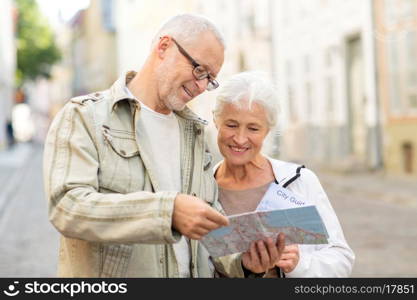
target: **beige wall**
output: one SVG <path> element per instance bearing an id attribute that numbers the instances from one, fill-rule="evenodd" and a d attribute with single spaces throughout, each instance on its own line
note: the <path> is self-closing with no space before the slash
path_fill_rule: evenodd
<path id="1" fill-rule="evenodd" d="M 74 36 L 73 40 L 74 48 L 73 54 L 74 58 L 75 66 L 79 71 L 75 74 L 77 82 L 74 93 L 82 93 L 93 92 L 99 90 L 106 89 L 118 78 L 116 61 L 117 57 L 115 41 L 115 33 L 105 29 L 103 22 L 100 3 L 101 5 L 101 0 L 92 0 L 90 6 L 83 13 L 74 29 Z"/>
<path id="2" fill-rule="evenodd" d="M 409 32 L 417 31 L 417 4 L 414 10 L 409 11 L 408 15 L 398 21 L 393 21 L 388 18 L 387 11 L 394 12 L 386 7 L 388 1 L 384 0 L 374 0 L 375 24 L 375 35 L 377 59 L 378 88 L 382 121 L 383 125 L 382 129 L 383 139 L 383 153 L 385 170 L 388 174 L 397 175 L 417 176 L 417 111 L 406 105 L 407 97 L 403 92 L 393 93 L 393 74 L 405 72 L 404 76 L 400 76 L 398 82 L 398 89 L 402 89 L 408 85 L 408 76 L 406 72 L 407 65 L 407 61 L 398 64 L 396 71 L 392 62 L 389 58 L 391 54 L 390 47 L 396 47 L 399 52 L 396 59 L 400 62 L 406 58 L 408 49 L 406 42 Z M 407 3 L 403 0 L 396 2 L 399 7 Z M 406 143 L 412 146 L 407 151 Z M 413 65 L 412 68 L 417 69 L 417 65 Z M 401 49 L 406 50 L 403 54 Z"/>
<path id="3" fill-rule="evenodd" d="M 385 127 L 386 133 L 386 139 L 384 145 L 384 155 L 385 165 L 387 173 L 394 175 L 405 175 L 412 176 L 417 178 L 417 120 L 409 120 L 392 122 Z M 405 144 L 411 144 L 411 150 L 406 150 Z"/>

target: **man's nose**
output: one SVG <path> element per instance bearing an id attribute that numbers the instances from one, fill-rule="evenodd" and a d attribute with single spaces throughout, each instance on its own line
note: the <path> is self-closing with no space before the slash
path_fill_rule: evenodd
<path id="1" fill-rule="evenodd" d="M 200 94 L 204 92 L 207 88 L 208 84 L 208 80 L 209 79 L 205 78 L 200 80 L 195 80 L 196 84 L 198 88 L 198 90 Z"/>

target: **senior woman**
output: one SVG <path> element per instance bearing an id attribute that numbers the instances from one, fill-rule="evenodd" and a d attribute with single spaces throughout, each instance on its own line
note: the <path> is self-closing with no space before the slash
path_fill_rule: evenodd
<path id="1" fill-rule="evenodd" d="M 218 95 L 214 112 L 214 121 L 219 134 L 217 140 L 220 151 L 224 158 L 214 169 L 214 175 L 219 187 L 219 202 L 227 215 L 237 214 L 256 210 L 268 189 L 275 184 L 284 187 L 304 200 L 305 205 L 315 205 L 325 224 L 329 235 L 328 244 L 320 245 L 287 245 L 275 263 L 276 269 L 265 270 L 269 274 L 282 277 L 346 277 L 350 275 L 354 260 L 354 254 L 347 243 L 337 217 L 316 175 L 310 170 L 291 163 L 269 158 L 261 153 L 263 143 L 268 134 L 275 125 L 278 113 L 276 94 L 272 85 L 257 72 L 244 72 L 236 75 L 224 84 Z M 241 256 L 241 262 L 244 270 L 252 272 L 251 259 L 255 250 L 252 245 L 250 250 Z"/>

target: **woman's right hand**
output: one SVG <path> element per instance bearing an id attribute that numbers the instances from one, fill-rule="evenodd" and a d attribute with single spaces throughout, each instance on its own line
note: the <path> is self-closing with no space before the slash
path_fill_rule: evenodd
<path id="1" fill-rule="evenodd" d="M 264 241 L 265 240 L 260 240 L 251 243 L 250 247 L 242 256 L 242 263 L 243 267 L 250 271 L 254 273 L 261 273 L 266 272 L 270 269 L 274 267 L 276 262 L 279 261 L 284 249 L 285 243 L 285 235 L 282 233 L 280 233 L 277 238 L 275 244 L 272 239 L 268 238 Z"/>

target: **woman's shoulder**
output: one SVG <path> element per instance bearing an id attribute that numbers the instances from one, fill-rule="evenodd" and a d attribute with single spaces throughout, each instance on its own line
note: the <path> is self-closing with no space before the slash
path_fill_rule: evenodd
<path id="1" fill-rule="evenodd" d="M 222 160 L 218 162 L 212 167 L 213 176 L 214 175 L 215 175 L 218 169 L 223 162 L 223 160 Z"/>
<path id="2" fill-rule="evenodd" d="M 273 169 L 274 174 L 277 180 L 280 182 L 288 180 L 299 173 L 300 174 L 299 179 L 301 181 L 307 181 L 309 182 L 318 180 L 317 176 L 312 170 L 308 168 L 304 165 L 300 163 L 280 160 L 268 157 Z"/>

